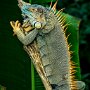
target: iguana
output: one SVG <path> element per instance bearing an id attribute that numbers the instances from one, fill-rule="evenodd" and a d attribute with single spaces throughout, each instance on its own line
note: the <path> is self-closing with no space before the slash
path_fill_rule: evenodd
<path id="1" fill-rule="evenodd" d="M 72 61 L 71 60 L 71 53 L 69 49 L 71 47 L 68 45 L 67 38 L 65 35 L 65 26 L 67 25 L 64 25 L 65 19 L 66 18 L 62 16 L 62 8 L 60 11 L 56 12 L 56 7 L 57 1 L 52 7 L 52 5 L 49 7 L 45 7 L 37 4 L 33 4 L 27 3 L 21 0 L 18 0 L 18 5 L 22 12 L 23 19 L 23 23 L 21 26 L 21 23 L 17 20 L 16 22 L 12 21 L 10 23 L 13 28 L 14 34 L 17 35 L 18 39 L 23 43 L 25 51 L 27 52 L 32 60 L 33 63 L 44 85 L 46 90 L 84 90 L 85 86 L 84 82 L 75 80 L 74 71 L 75 73 L 74 68 L 75 67 Z"/>

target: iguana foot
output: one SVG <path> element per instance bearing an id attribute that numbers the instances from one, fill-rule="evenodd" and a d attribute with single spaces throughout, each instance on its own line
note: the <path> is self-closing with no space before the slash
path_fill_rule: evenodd
<path id="1" fill-rule="evenodd" d="M 84 90 L 85 88 L 85 83 L 81 81 L 77 81 L 77 89 L 80 90 Z"/>
<path id="2" fill-rule="evenodd" d="M 16 35 L 16 32 L 20 30 L 21 23 L 17 20 L 16 22 L 12 21 L 10 23 L 13 29 L 14 35 Z"/>
<path id="3" fill-rule="evenodd" d="M 24 21 L 22 27 L 24 30 L 25 31 L 27 32 L 33 30 L 34 28 L 30 23 L 29 24 L 27 20 L 25 23 Z"/>

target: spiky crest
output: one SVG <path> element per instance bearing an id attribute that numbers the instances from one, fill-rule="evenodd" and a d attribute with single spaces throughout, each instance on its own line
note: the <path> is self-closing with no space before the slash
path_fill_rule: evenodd
<path id="1" fill-rule="evenodd" d="M 57 0 L 53 6 L 52 9 L 54 11 L 56 11 L 56 8 L 58 0 Z"/>
<path id="2" fill-rule="evenodd" d="M 62 13 L 64 9 L 59 10 L 56 14 L 56 10 L 57 0 L 56 2 L 53 6 L 51 10 L 55 11 L 54 12 L 54 14 L 58 20 L 60 24 L 60 25 L 62 28 L 64 32 L 65 38 L 67 45 L 68 50 L 68 54 L 70 58 L 69 63 L 69 81 L 70 89 L 73 90 L 77 90 L 77 88 L 75 76 L 76 71 L 75 68 L 76 68 L 75 63 L 71 60 L 72 56 L 70 55 L 74 52 L 72 51 L 70 51 L 70 49 L 72 45 L 70 44 L 68 44 L 68 38 L 70 35 L 70 34 L 67 36 L 65 35 L 68 24 L 69 26 L 70 24 L 71 23 L 65 24 L 66 18 Z"/>
<path id="3" fill-rule="evenodd" d="M 52 1 L 51 1 L 49 9 L 50 8 L 51 10 L 52 5 Z"/>

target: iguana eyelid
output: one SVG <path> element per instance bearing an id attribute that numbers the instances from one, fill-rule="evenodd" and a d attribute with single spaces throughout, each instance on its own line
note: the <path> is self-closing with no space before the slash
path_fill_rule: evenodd
<path id="1" fill-rule="evenodd" d="M 32 12 L 37 11 L 37 9 L 33 8 L 29 8 L 28 10 Z"/>

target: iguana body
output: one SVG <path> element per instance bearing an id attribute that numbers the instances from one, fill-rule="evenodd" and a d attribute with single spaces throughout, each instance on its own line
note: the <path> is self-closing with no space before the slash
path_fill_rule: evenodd
<path id="1" fill-rule="evenodd" d="M 80 81 L 76 81 L 73 77 L 72 71 L 73 73 L 73 67 L 71 62 L 71 58 L 69 48 L 69 44 L 68 46 L 66 35 L 65 37 L 63 22 L 64 24 L 64 19 L 62 19 L 61 15 L 58 16 L 58 12 L 57 14 L 54 14 L 55 10 L 55 4 L 52 9 L 50 8 L 46 8 L 40 5 L 35 4 L 33 5 L 24 2 L 19 0 L 19 6 L 21 10 L 24 17 L 24 21 L 22 27 L 19 22 L 20 21 L 16 21 L 16 23 L 11 22 L 11 24 L 14 30 L 14 32 L 17 36 L 18 38 L 24 45 L 25 50 L 26 50 L 32 59 L 33 62 L 36 68 L 36 69 L 40 76 L 46 89 L 47 90 L 84 90 L 84 83 Z"/>

